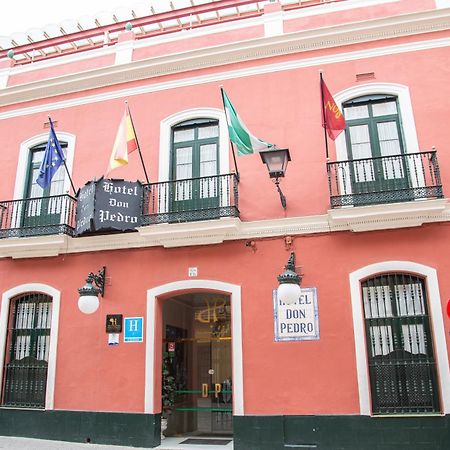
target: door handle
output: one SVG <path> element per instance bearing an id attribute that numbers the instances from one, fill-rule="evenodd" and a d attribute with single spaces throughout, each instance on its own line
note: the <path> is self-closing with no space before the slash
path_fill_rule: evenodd
<path id="1" fill-rule="evenodd" d="M 221 384 L 217 383 L 215 385 L 215 398 L 218 398 L 218 395 L 221 391 Z"/>
<path id="2" fill-rule="evenodd" d="M 208 396 L 209 385 L 205 383 L 203 383 L 202 386 L 202 398 L 207 398 Z"/>

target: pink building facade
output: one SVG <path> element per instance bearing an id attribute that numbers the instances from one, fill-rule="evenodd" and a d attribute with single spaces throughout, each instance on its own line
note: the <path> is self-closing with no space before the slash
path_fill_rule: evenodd
<path id="1" fill-rule="evenodd" d="M 237 1 L 220 1 L 189 5 L 175 2 L 176 8 L 119 19 L 117 24 L 84 25 L 22 42 L 0 44 L 0 131 L 3 151 L 0 191 L 0 287 L 1 435 L 152 447 L 161 445 L 161 417 L 168 417 L 166 436 L 229 437 L 237 450 L 272 450 L 290 447 L 329 449 L 447 448 L 450 437 L 450 318 L 449 205 L 450 165 L 447 99 L 450 95 L 450 0 Z M 252 134 L 291 153 L 285 176 L 278 179 L 286 208 L 259 155 L 233 156 L 221 94 L 222 86 Z M 117 129 L 128 101 L 146 172 L 137 151 L 129 154 L 129 163 L 112 171 L 104 181 Z M 67 172 L 61 165 L 46 190 L 35 184 L 49 135 L 49 115 L 66 157 Z M 346 120 L 345 130 L 325 145 L 319 78 L 321 74 Z M 293 253 L 303 295 L 290 307 L 277 299 L 278 278 Z M 105 266 L 104 291 L 97 310 L 87 315 L 79 310 L 79 292 L 89 273 L 99 274 Z M 138 204 L 136 215 L 127 208 Z"/>

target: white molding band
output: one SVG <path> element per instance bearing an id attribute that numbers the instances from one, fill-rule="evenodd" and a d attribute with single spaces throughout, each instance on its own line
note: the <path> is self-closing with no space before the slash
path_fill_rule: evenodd
<path id="1" fill-rule="evenodd" d="M 136 61 L 118 67 L 114 65 L 76 74 L 70 74 L 47 80 L 33 82 L 26 85 L 12 86 L 0 91 L 0 104 L 6 105 L 102 87 L 118 85 L 123 82 L 125 74 L 128 81 L 148 79 L 210 67 L 228 66 L 234 62 L 246 62 L 274 56 L 307 52 L 322 48 L 330 48 L 359 43 L 368 42 L 435 32 L 450 29 L 450 20 L 445 10 L 432 10 L 423 12 L 414 13 L 391 17 L 385 17 L 353 24 L 342 24 L 320 29 L 320 33 L 315 30 L 304 30 L 267 38 L 259 38 L 243 42 L 234 42 L 210 48 L 197 49 L 181 53 L 162 56 Z M 401 52 L 428 48 L 432 40 L 388 46 L 348 53 L 357 59 Z M 316 58 L 322 65 L 340 55 Z M 258 66 L 254 68 L 256 74 L 265 66 Z M 13 109 L 9 114 L 15 114 Z M 448 39 L 434 41 L 448 41 Z"/>
<path id="2" fill-rule="evenodd" d="M 242 222 L 239 218 L 230 217 L 213 220 L 178 223 L 162 223 L 138 228 L 138 233 L 132 233 L 101 235 L 73 238 L 66 235 L 58 235 L 0 239 L 0 257 L 26 258 L 56 256 L 60 254 L 65 254 L 161 246 L 168 248 L 216 244 L 226 241 L 231 241 L 291 235 L 299 235 L 325 233 L 336 231 L 349 231 L 360 232 L 384 229 L 396 229 L 418 227 L 425 223 L 450 222 L 450 202 L 446 199 L 436 199 L 410 202 L 376 205 L 330 210 L 327 214 L 319 215 Z"/>
<path id="3" fill-rule="evenodd" d="M 10 300 L 15 297 L 22 294 L 34 292 L 44 293 L 52 297 L 52 310 L 49 353 L 46 392 L 45 409 L 50 410 L 54 409 L 54 399 L 56 368 L 56 364 L 59 324 L 60 302 L 61 292 L 52 287 L 44 284 L 36 283 L 29 283 L 16 286 L 3 293 L 0 314 L 0 367 L 3 367 L 5 359 L 6 343 L 8 324 Z M 0 372 L 0 386 L 2 386 L 3 369 Z"/>
<path id="4" fill-rule="evenodd" d="M 232 312 L 232 368 L 233 390 L 233 415 L 237 416 L 244 415 L 243 376 L 242 324 L 241 303 L 241 287 L 237 285 L 211 280 L 199 280 L 182 280 L 158 286 L 147 291 L 147 314 L 145 362 L 145 405 L 144 412 L 149 414 L 160 413 L 160 405 L 154 405 L 155 394 L 154 390 L 155 384 L 155 351 L 154 351 L 156 340 L 155 332 L 156 310 L 157 301 L 159 296 L 172 294 L 174 296 L 182 292 L 191 291 L 203 292 L 208 291 L 222 292 L 230 295 L 230 299 Z"/>
<path id="5" fill-rule="evenodd" d="M 446 47 L 450 47 L 450 38 L 442 38 L 411 43 L 386 46 L 373 49 L 355 51 L 278 63 L 254 66 L 249 68 L 219 72 L 212 74 L 189 77 L 158 83 L 152 83 L 137 87 L 116 90 L 99 94 L 78 97 L 74 99 L 46 103 L 31 107 L 13 109 L 0 113 L 0 120 L 43 112 L 47 112 L 55 110 L 121 98 L 125 98 L 137 95 L 215 82 L 221 83 L 226 80 L 247 77 L 288 70 L 325 65 L 362 59 Z"/>
<path id="6" fill-rule="evenodd" d="M 440 293 L 437 273 L 434 268 L 409 261 L 386 261 L 369 265 L 350 273 L 349 278 L 353 319 L 357 374 L 360 408 L 360 415 L 371 415 L 370 386 L 369 375 L 367 365 L 368 358 L 367 353 L 365 333 L 364 315 L 362 307 L 361 282 L 365 279 L 378 274 L 392 272 L 403 272 L 415 274 L 425 277 L 425 284 L 427 292 L 431 326 L 432 330 L 438 376 L 438 386 L 440 390 L 443 413 L 450 414 L 450 372 L 448 362 L 448 356 Z"/>

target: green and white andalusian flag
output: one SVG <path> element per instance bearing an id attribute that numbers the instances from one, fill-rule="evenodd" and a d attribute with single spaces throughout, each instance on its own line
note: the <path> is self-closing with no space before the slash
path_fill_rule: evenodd
<path id="1" fill-rule="evenodd" d="M 252 135 L 247 128 L 237 113 L 225 91 L 222 88 L 222 93 L 225 111 L 227 119 L 230 141 L 236 145 L 239 156 L 246 155 L 266 150 L 275 146 Z"/>

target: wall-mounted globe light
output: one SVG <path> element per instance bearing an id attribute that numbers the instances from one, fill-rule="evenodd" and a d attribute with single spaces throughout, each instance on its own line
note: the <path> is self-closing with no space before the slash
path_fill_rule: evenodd
<path id="1" fill-rule="evenodd" d="M 91 314 L 97 311 L 99 307 L 99 300 L 98 296 L 99 294 L 103 297 L 104 293 L 106 268 L 105 266 L 100 270 L 99 270 L 97 274 L 89 273 L 84 286 L 78 289 L 80 296 L 78 300 L 78 306 L 81 312 L 87 314 Z"/>
<path id="2" fill-rule="evenodd" d="M 292 251 L 288 262 L 285 267 L 285 271 L 280 275 L 277 278 L 280 283 L 277 290 L 277 299 L 282 302 L 286 304 L 291 304 L 295 303 L 299 298 L 301 293 L 300 282 L 301 284 L 301 279 L 300 275 L 296 273 L 295 268 L 295 253 Z"/>

